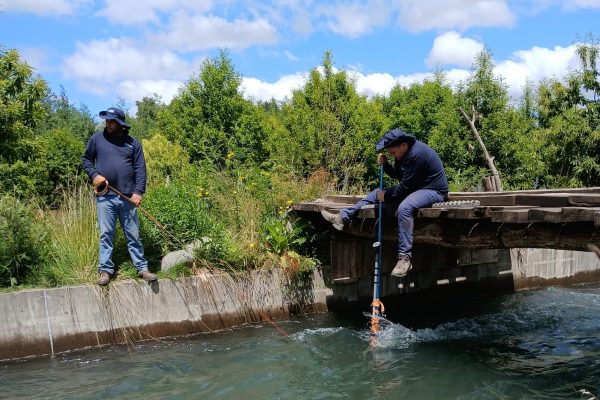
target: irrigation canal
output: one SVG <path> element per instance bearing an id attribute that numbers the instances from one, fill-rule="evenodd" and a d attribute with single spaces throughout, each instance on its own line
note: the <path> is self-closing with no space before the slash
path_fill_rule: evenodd
<path id="1" fill-rule="evenodd" d="M 445 302 L 427 310 L 408 310 L 403 321 L 386 325 L 376 343 L 371 342 L 366 318 L 358 314 L 356 318 L 330 314 L 314 315 L 305 319 L 289 319 L 278 322 L 290 335 L 285 338 L 268 324 L 253 325 L 217 333 L 200 334 L 183 339 L 155 341 L 59 354 L 54 358 L 25 359 L 0 363 L 1 398 L 54 399 L 94 399 L 117 398 L 140 399 L 366 399 L 582 399 L 582 389 L 596 395 L 600 394 L 600 348 L 598 308 L 600 304 L 600 287 L 576 287 L 572 288 L 551 288 L 498 295 L 487 295 L 468 302 Z"/>

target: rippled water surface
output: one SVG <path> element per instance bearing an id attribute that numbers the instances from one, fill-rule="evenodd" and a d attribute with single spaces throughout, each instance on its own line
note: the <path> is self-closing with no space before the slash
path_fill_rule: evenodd
<path id="1" fill-rule="evenodd" d="M 600 397 L 600 288 L 555 288 L 475 299 L 463 304 L 446 304 L 420 320 L 401 323 L 384 323 L 381 335 L 374 340 L 368 333 L 368 320 L 361 315 L 352 320 L 332 315 L 321 315 L 304 319 L 279 321 L 278 325 L 290 336 L 285 337 L 269 324 L 246 327 L 226 332 L 198 335 L 189 338 L 91 350 L 58 355 L 52 359 L 32 359 L 0 363 L 0 398 L 72 399 L 126 398 L 131 399 L 410 399 L 589 399 L 592 395 L 582 395 L 582 389 Z"/>

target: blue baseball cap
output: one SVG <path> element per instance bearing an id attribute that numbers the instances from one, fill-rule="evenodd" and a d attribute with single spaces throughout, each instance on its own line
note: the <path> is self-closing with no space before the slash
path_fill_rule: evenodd
<path id="1" fill-rule="evenodd" d="M 99 113 L 99 117 L 106 120 L 116 120 L 120 125 L 125 127 L 128 128 L 132 128 L 125 121 L 125 113 L 121 110 L 117 108 L 112 107 L 105 110 L 107 111 L 102 111 Z"/>
<path id="2" fill-rule="evenodd" d="M 406 142 L 407 143 L 412 144 L 416 141 L 416 137 L 400 129 L 394 129 L 385 133 L 383 137 L 379 141 L 376 146 L 376 151 L 380 151 L 387 148 L 399 145 Z"/>

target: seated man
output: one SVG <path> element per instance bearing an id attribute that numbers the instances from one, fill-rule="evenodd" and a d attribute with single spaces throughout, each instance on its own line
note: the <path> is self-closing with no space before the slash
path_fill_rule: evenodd
<path id="1" fill-rule="evenodd" d="M 342 230 L 349 221 L 356 216 L 362 206 L 375 203 L 379 201 L 397 208 L 398 238 L 398 260 L 391 274 L 397 277 L 404 277 L 412 267 L 410 258 L 412 248 L 415 211 L 420 208 L 430 207 L 434 203 L 446 201 L 448 197 L 448 183 L 441 160 L 436 152 L 426 144 L 418 140 L 413 136 L 399 129 L 395 129 L 386 133 L 376 145 L 376 151 L 386 150 L 395 159 L 394 166 L 390 165 L 383 154 L 378 154 L 377 163 L 383 166 L 385 172 L 392 177 L 401 181 L 398 185 L 381 190 L 377 189 L 370 193 L 363 199 L 351 207 L 341 210 L 337 215 L 324 210 L 321 215 L 338 230 Z"/>

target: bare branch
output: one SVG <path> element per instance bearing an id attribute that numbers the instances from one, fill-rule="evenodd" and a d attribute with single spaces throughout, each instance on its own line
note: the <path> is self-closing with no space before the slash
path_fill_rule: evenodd
<path id="1" fill-rule="evenodd" d="M 495 166 L 494 161 L 494 157 L 490 156 L 485 145 L 482 140 L 480 135 L 475 125 L 477 114 L 474 106 L 472 106 L 473 114 L 473 119 L 471 120 L 463 109 L 460 106 L 458 109 L 466 121 L 471 131 L 475 137 L 483 151 L 484 157 L 491 171 L 494 178 L 495 187 L 497 191 L 503 191 L 499 173 Z"/>

